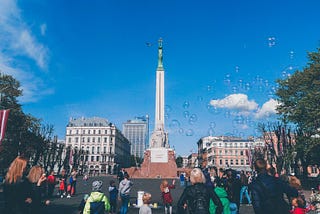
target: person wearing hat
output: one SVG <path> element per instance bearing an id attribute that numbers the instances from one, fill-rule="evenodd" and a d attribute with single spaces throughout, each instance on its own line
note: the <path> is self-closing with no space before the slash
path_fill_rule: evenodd
<path id="1" fill-rule="evenodd" d="M 103 182 L 101 181 L 94 181 L 92 184 L 92 191 L 86 202 L 83 212 L 85 214 L 95 213 L 102 214 L 105 212 L 108 212 L 110 209 L 110 204 L 108 199 L 102 191 L 102 186 Z"/>

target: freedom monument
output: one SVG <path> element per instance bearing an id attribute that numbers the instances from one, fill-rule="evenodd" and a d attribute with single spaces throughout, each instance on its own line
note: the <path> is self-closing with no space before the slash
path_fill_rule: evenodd
<path id="1" fill-rule="evenodd" d="M 161 37 L 158 42 L 158 65 L 156 73 L 156 91 L 155 114 L 155 123 L 154 130 L 151 135 L 149 143 L 149 147 L 144 153 L 144 160 L 140 168 L 133 167 L 129 169 L 129 173 L 131 177 L 150 178 L 172 178 L 177 177 L 177 168 L 175 160 L 175 151 L 169 147 L 168 134 L 165 130 L 165 119 L 164 114 L 165 98 L 164 94 L 165 90 L 164 85 L 164 71 L 163 64 L 162 41 Z"/>

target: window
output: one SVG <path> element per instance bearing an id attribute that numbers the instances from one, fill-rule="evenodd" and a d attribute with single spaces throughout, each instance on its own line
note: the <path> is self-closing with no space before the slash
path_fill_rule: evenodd
<path id="1" fill-rule="evenodd" d="M 82 141 L 84 144 L 85 140 L 85 137 L 82 137 Z"/>
<path id="2" fill-rule="evenodd" d="M 227 152 L 229 151 L 225 150 L 225 154 L 229 153 Z"/>
<path id="3" fill-rule="evenodd" d="M 98 162 L 100 160 L 100 156 L 96 156 L 96 161 Z"/>
<path id="4" fill-rule="evenodd" d="M 244 161 L 245 160 L 241 159 L 241 165 L 244 165 Z"/>
<path id="5" fill-rule="evenodd" d="M 235 164 L 233 163 L 233 159 L 230 160 L 230 165 L 231 165 Z"/>
<path id="6" fill-rule="evenodd" d="M 97 150 L 97 154 L 100 154 L 100 147 L 98 145 Z"/>
<path id="7" fill-rule="evenodd" d="M 79 130 L 76 130 L 76 134 L 78 135 L 79 134 Z"/>
<path id="8" fill-rule="evenodd" d="M 88 130 L 88 134 L 90 134 L 90 131 L 92 130 Z"/>
<path id="9" fill-rule="evenodd" d="M 94 160 L 94 156 L 91 156 L 91 162 L 95 161 Z"/>
<path id="10" fill-rule="evenodd" d="M 85 134 L 85 130 L 84 131 L 83 129 L 82 134 Z"/>
<path id="11" fill-rule="evenodd" d="M 100 143 L 100 137 L 98 137 L 97 140 L 98 143 Z"/>
<path id="12" fill-rule="evenodd" d="M 85 161 L 88 161 L 88 156 L 85 156 Z"/>
<path id="13" fill-rule="evenodd" d="M 68 138 L 68 143 L 71 143 L 71 138 L 72 137 Z"/>
<path id="14" fill-rule="evenodd" d="M 222 164 L 222 159 L 219 160 L 220 164 L 221 166 Z"/>
<path id="15" fill-rule="evenodd" d="M 88 144 L 90 141 L 90 137 L 88 137 L 87 140 Z"/>
<path id="16" fill-rule="evenodd" d="M 69 130 L 69 135 L 71 135 L 72 134 L 72 130 Z"/>
<path id="17" fill-rule="evenodd" d="M 94 154 L 94 150 L 95 150 L 94 146 L 92 146 L 92 152 L 91 150 L 92 154 Z"/>
<path id="18" fill-rule="evenodd" d="M 244 154 L 243 151 L 240 151 L 240 155 L 243 155 Z"/>
<path id="19" fill-rule="evenodd" d="M 103 147 L 103 153 L 106 153 L 106 147 Z"/>
<path id="20" fill-rule="evenodd" d="M 236 159 L 236 165 L 239 165 L 239 161 L 240 160 Z"/>
<path id="21" fill-rule="evenodd" d="M 92 142 L 95 142 L 95 137 L 93 137 L 92 140 Z"/>
<path id="22" fill-rule="evenodd" d="M 77 136 L 75 139 L 76 144 L 77 143 L 78 143 L 79 138 Z"/>
<path id="23" fill-rule="evenodd" d="M 248 143 L 245 143 L 245 147 L 247 148 L 248 147 Z"/>
<path id="24" fill-rule="evenodd" d="M 225 165 L 228 165 L 228 160 L 225 160 Z"/>
<path id="25" fill-rule="evenodd" d="M 107 134 L 107 130 L 105 130 L 105 134 Z"/>
<path id="26" fill-rule="evenodd" d="M 100 135 L 101 134 L 101 130 L 98 130 L 98 134 Z"/>
<path id="27" fill-rule="evenodd" d="M 93 134 L 96 134 L 96 130 L 93 130 Z"/>
<path id="28" fill-rule="evenodd" d="M 107 143 L 107 139 L 108 138 L 104 137 L 104 143 Z"/>
<path id="29" fill-rule="evenodd" d="M 222 154 L 222 150 L 219 150 L 219 154 L 221 155 Z"/>

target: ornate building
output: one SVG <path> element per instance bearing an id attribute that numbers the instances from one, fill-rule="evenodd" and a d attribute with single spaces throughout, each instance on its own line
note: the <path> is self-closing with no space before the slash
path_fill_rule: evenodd
<path id="1" fill-rule="evenodd" d="M 71 118 L 66 128 L 66 147 L 71 146 L 71 148 L 81 152 L 79 169 L 85 173 L 106 173 L 110 174 L 117 170 L 120 167 L 128 167 L 130 164 L 130 144 L 127 138 L 118 130 L 114 124 L 109 123 L 107 119 L 95 117 L 87 118 L 82 117 L 77 119 Z"/>
<path id="2" fill-rule="evenodd" d="M 202 137 L 198 142 L 198 153 L 199 165 L 203 167 L 211 167 L 215 166 L 218 168 L 231 168 L 237 170 L 241 170 L 250 171 L 252 162 L 253 153 L 256 148 L 264 148 L 265 142 L 261 139 L 243 139 L 235 137 L 231 137 L 221 136 L 217 137 L 213 136 Z"/>

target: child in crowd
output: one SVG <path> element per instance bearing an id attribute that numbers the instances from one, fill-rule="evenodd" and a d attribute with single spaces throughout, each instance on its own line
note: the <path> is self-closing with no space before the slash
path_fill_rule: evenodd
<path id="1" fill-rule="evenodd" d="M 102 191 L 102 187 L 103 183 L 102 181 L 94 181 L 92 184 L 92 191 L 90 195 L 86 201 L 85 206 L 83 212 L 85 214 L 96 213 L 100 213 L 109 212 L 110 208 L 110 204 L 108 199 Z"/>
<path id="2" fill-rule="evenodd" d="M 117 211 L 117 200 L 118 190 L 117 188 L 114 180 L 111 180 L 110 183 L 109 190 L 108 188 L 109 193 L 110 205 L 110 212 L 111 214 L 115 214 Z"/>
<path id="3" fill-rule="evenodd" d="M 307 209 L 305 208 L 306 206 L 306 201 L 302 198 L 304 197 L 299 196 L 297 197 L 292 199 L 292 205 L 293 209 L 289 212 L 292 214 L 305 214 L 307 213 Z"/>
<path id="4" fill-rule="evenodd" d="M 172 205 L 173 199 L 170 192 L 170 189 L 174 189 L 175 187 L 175 180 L 172 181 L 172 185 L 169 185 L 167 180 L 163 180 L 160 186 L 160 188 L 162 196 L 163 203 L 165 210 L 165 214 L 167 214 L 169 209 L 169 214 L 172 214 Z"/>
<path id="5" fill-rule="evenodd" d="M 149 204 L 151 199 L 151 194 L 149 193 L 144 193 L 143 198 L 142 196 L 143 204 L 140 208 L 139 210 L 139 214 L 152 214 L 152 211 L 150 207 L 149 208 Z"/>
<path id="6" fill-rule="evenodd" d="M 319 187 L 319 191 L 317 191 L 313 188 L 312 187 L 312 192 L 310 196 L 310 204 L 311 204 L 310 208 L 315 211 L 316 214 L 320 214 L 320 185 Z"/>

